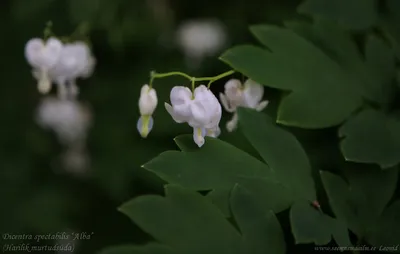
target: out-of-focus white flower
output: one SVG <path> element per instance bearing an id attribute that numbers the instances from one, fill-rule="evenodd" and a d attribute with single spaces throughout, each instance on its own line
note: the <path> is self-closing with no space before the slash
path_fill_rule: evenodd
<path id="1" fill-rule="evenodd" d="M 45 43 L 40 39 L 33 39 L 28 42 L 25 49 L 25 55 L 28 62 L 33 68 L 33 76 L 38 80 L 39 86 L 39 91 L 43 93 L 47 93 L 50 91 L 52 82 L 58 84 L 58 91 L 60 98 L 75 97 L 79 91 L 76 83 L 76 79 L 81 78 L 87 78 L 92 75 L 96 61 L 92 55 L 90 49 L 86 43 L 82 42 L 76 42 L 63 44 L 57 39 L 51 38 Z"/>
<path id="2" fill-rule="evenodd" d="M 200 147 L 204 144 L 205 141 L 204 136 L 218 137 L 220 133 L 219 124 L 222 114 L 222 109 L 218 100 L 212 92 L 208 88 L 203 85 L 196 88 L 193 94 L 188 88 L 181 86 L 174 87 L 171 91 L 170 95 L 171 105 L 165 102 L 165 107 L 168 112 L 177 123 L 188 123 L 193 129 L 193 137 L 196 144 Z"/>
<path id="3" fill-rule="evenodd" d="M 152 130 L 154 121 L 152 115 L 157 107 L 158 101 L 157 95 L 155 89 L 146 84 L 146 85 L 142 86 L 140 94 L 139 103 L 138 102 L 139 106 L 140 115 L 141 115 L 137 123 L 137 128 L 139 132 L 143 138 L 146 138 L 150 132 Z"/>
<path id="4" fill-rule="evenodd" d="M 65 170 L 70 173 L 77 175 L 84 175 L 88 172 L 90 161 L 89 162 L 89 157 L 86 152 L 84 147 L 69 147 L 63 154 L 61 159 Z"/>
<path id="5" fill-rule="evenodd" d="M 218 53 L 226 42 L 227 38 L 225 27 L 217 20 L 194 20 L 190 21 L 187 21 L 181 25 L 178 29 L 177 34 L 177 40 L 179 45 L 182 49 L 187 59 L 188 63 L 191 67 L 195 67 L 200 64 L 204 57 L 212 56 Z"/>
<path id="6" fill-rule="evenodd" d="M 250 79 L 247 79 L 243 85 L 239 80 L 235 79 L 230 79 L 225 85 L 225 92 L 220 94 L 220 99 L 222 104 L 224 108 L 227 112 L 234 113 L 232 119 L 228 121 L 226 127 L 229 132 L 231 132 L 237 127 L 238 117 L 236 111 L 238 107 L 242 107 L 251 108 L 261 112 L 268 104 L 270 102 L 266 100 L 261 101 L 263 97 L 264 91 L 264 87 L 261 85 Z"/>
<path id="7" fill-rule="evenodd" d="M 29 40 L 25 46 L 25 57 L 28 63 L 32 66 L 35 71 L 35 75 L 38 81 L 38 88 L 39 92 L 45 94 L 49 92 L 51 88 L 51 80 L 49 76 L 49 72 L 57 63 L 61 53 L 63 47 L 62 42 L 55 38 L 49 38 L 45 43 L 42 39 L 34 38 Z"/>
<path id="8" fill-rule="evenodd" d="M 88 129 L 90 126 L 91 118 L 88 109 L 76 101 L 70 100 L 62 100 L 58 98 L 50 97 L 43 99 L 37 110 L 37 123 L 44 128 L 53 130 L 57 135 L 60 141 L 65 145 L 70 146 L 82 141 L 85 140 Z"/>

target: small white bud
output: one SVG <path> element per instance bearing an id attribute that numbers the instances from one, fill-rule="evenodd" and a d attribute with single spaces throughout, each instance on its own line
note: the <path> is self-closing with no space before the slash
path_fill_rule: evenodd
<path id="1" fill-rule="evenodd" d="M 146 115 L 152 115 L 157 107 L 158 101 L 156 92 L 154 88 L 150 88 L 146 83 L 141 89 L 141 91 L 139 101 L 139 108 L 141 116 Z"/>
<path id="2" fill-rule="evenodd" d="M 139 103 L 139 109 L 141 117 L 139 119 L 137 123 L 137 127 L 138 131 L 144 139 L 145 138 L 146 138 L 152 129 L 153 127 L 154 122 L 152 116 L 157 106 L 158 102 L 157 95 L 155 89 L 146 84 L 146 85 L 142 86 L 140 94 Z"/>

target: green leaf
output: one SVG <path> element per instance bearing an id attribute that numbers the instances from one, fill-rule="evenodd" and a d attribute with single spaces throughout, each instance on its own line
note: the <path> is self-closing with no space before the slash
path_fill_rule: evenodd
<path id="1" fill-rule="evenodd" d="M 253 199 L 254 195 L 244 188 L 237 184 L 233 189 L 230 201 L 233 214 L 242 234 L 243 242 L 243 254 L 261 254 L 265 253 L 284 254 L 286 249 L 285 241 L 281 227 L 273 212 L 263 209 L 263 207 L 259 206 L 257 199 Z"/>
<path id="2" fill-rule="evenodd" d="M 221 56 L 222 60 L 234 68 L 263 85 L 291 92 L 288 96 L 283 98 L 278 113 L 278 122 L 287 125 L 291 125 L 306 128 L 323 128 L 340 124 L 354 111 L 362 104 L 362 97 L 359 90 L 359 86 L 348 76 L 338 64 L 326 55 L 318 48 L 292 31 L 272 26 L 255 26 L 251 29 L 255 36 L 271 51 L 253 46 L 241 46 L 230 49 Z M 342 103 L 336 103 L 339 99 Z"/>
<path id="3" fill-rule="evenodd" d="M 106 248 L 97 254 L 175 254 L 179 253 L 174 251 L 169 248 L 169 247 L 165 246 L 155 243 L 150 243 L 148 244 L 143 246 L 131 245 L 124 245 Z"/>
<path id="4" fill-rule="evenodd" d="M 311 24 L 304 22 L 286 22 L 285 26 L 290 28 L 305 38 L 324 51 L 324 53 L 341 66 L 342 70 L 352 79 L 354 86 L 358 87 L 358 90 L 365 98 L 378 103 L 386 105 L 390 102 L 392 89 L 391 82 L 394 77 L 394 57 L 391 51 L 383 41 L 373 34 L 369 36 L 365 46 L 365 61 L 358 48 L 354 40 L 349 33 L 344 31 L 334 24 L 324 21 L 319 20 Z"/>
<path id="5" fill-rule="evenodd" d="M 372 78 L 375 82 L 371 83 L 376 85 L 370 88 L 371 94 L 375 94 L 379 101 L 388 102 L 387 98 L 391 98 L 394 93 L 392 83 L 396 76 L 395 65 L 395 56 L 393 51 L 383 40 L 376 36 L 370 35 L 367 40 L 365 48 L 366 60 L 367 69 L 369 74 L 368 76 Z"/>
<path id="6" fill-rule="evenodd" d="M 248 109 L 240 108 L 238 111 L 240 127 L 245 136 L 272 170 L 276 173 L 278 179 L 292 190 L 294 195 L 313 201 L 316 199 L 315 187 L 311 173 L 311 167 L 307 155 L 299 142 L 294 135 L 289 132 L 284 130 L 276 125 L 272 120 L 264 114 Z M 290 154 L 290 161 L 286 158 Z"/>
<path id="7" fill-rule="evenodd" d="M 255 158 L 227 143 L 217 139 L 210 138 L 206 138 L 206 144 L 200 149 L 193 148 L 187 149 L 189 142 L 193 142 L 191 135 L 183 135 L 175 139 L 178 145 L 183 148 L 183 152 L 173 151 L 166 151 L 143 166 L 169 183 L 180 185 L 186 188 L 199 191 L 202 190 L 213 190 L 210 197 L 225 214 L 228 214 L 227 201 L 222 198 L 224 197 L 228 198 L 230 190 L 237 183 L 257 193 L 259 197 L 259 202 L 269 209 L 279 212 L 289 207 L 292 201 L 292 194 L 284 184 L 277 180 L 276 174 L 272 172 L 268 166 Z"/>
<path id="8" fill-rule="evenodd" d="M 295 238 L 296 244 L 305 243 L 314 243 L 317 245 L 325 245 L 329 243 L 333 236 L 338 244 L 343 244 L 345 246 L 350 246 L 350 242 L 348 233 L 343 224 L 336 220 L 326 215 L 312 206 L 309 202 L 302 201 L 298 201 L 291 207 L 290 214 L 290 220 L 293 234 Z"/>
<path id="9" fill-rule="evenodd" d="M 398 246 L 399 242 L 400 230 L 400 200 L 397 200 L 387 208 L 376 222 L 374 230 L 367 237 L 370 243 L 376 246 L 384 246 L 389 247 L 386 251 L 390 250 L 390 247 L 394 247 Z M 399 251 L 394 249 L 393 249 L 391 250 Z"/>
<path id="10" fill-rule="evenodd" d="M 216 189 L 218 190 L 213 190 L 209 192 L 206 196 L 206 197 L 210 198 L 212 203 L 219 208 L 222 213 L 227 217 L 230 217 L 231 215 L 230 205 L 229 202 L 229 198 L 231 191 L 230 189 Z"/>
<path id="11" fill-rule="evenodd" d="M 381 112 L 371 109 L 366 109 L 346 122 L 339 130 L 339 136 L 343 138 L 341 145 L 342 152 L 346 160 L 363 163 L 372 163 L 380 165 L 383 168 L 388 168 L 394 166 L 400 162 L 400 121 L 397 119 L 386 115 Z"/>
<path id="12" fill-rule="evenodd" d="M 240 182 L 240 178 L 244 176 L 267 178 L 274 178 L 272 171 L 264 164 L 253 157 L 231 145 L 220 140 L 211 138 L 206 138 L 206 143 L 201 149 L 191 152 L 168 151 L 160 154 L 160 155 L 144 165 L 143 167 L 153 172 L 167 182 L 180 185 L 186 188 L 197 190 L 209 190 L 221 188 L 231 189 L 235 183 Z"/>
<path id="13" fill-rule="evenodd" d="M 348 183 L 338 176 L 328 172 L 321 172 L 322 180 L 328 196 L 331 207 L 337 218 L 346 223 L 347 227 L 351 229 L 360 239 L 365 238 L 369 239 L 377 235 L 377 224 L 380 229 L 379 218 L 385 218 L 385 209 L 387 205 L 392 197 L 397 185 L 398 174 L 398 170 L 383 171 L 377 170 L 346 170 Z"/>
<path id="14" fill-rule="evenodd" d="M 126 203 L 119 209 L 130 218 L 140 227 L 145 231 L 150 234 L 158 241 L 167 245 L 181 253 L 191 253 L 195 254 L 214 253 L 239 253 L 241 241 L 240 235 L 230 223 L 224 218 L 223 214 L 204 197 L 197 193 L 175 186 L 170 185 L 166 187 L 166 197 L 156 196 L 142 196 Z"/>
<path id="15" fill-rule="evenodd" d="M 345 222 L 345 223 L 349 229 L 359 236 L 362 235 L 362 226 L 359 222 L 357 218 L 357 214 L 354 202 L 354 198 L 352 197 L 351 190 L 347 183 L 341 178 L 329 172 L 321 171 L 321 176 L 323 184 L 329 198 L 329 202 L 332 209 L 336 217 Z"/>
<path id="16" fill-rule="evenodd" d="M 367 29 L 376 23 L 378 18 L 377 7 L 377 2 L 374 0 L 308 0 L 301 4 L 298 8 L 298 12 L 302 14 L 308 14 L 318 18 L 321 17 L 332 20 L 337 22 L 341 25 L 350 29 L 359 30 Z"/>

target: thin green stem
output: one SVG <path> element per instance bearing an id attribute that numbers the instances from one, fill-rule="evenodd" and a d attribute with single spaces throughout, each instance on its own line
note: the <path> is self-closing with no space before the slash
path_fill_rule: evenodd
<path id="1" fill-rule="evenodd" d="M 192 92 L 192 99 L 194 99 L 194 95 L 195 85 L 195 78 L 192 78 L 191 86 Z"/>
<path id="2" fill-rule="evenodd" d="M 229 71 L 228 71 L 213 77 L 192 77 L 182 72 L 175 71 L 166 73 L 157 73 L 153 70 L 150 74 L 150 82 L 149 86 L 152 87 L 152 83 L 155 78 L 162 78 L 172 76 L 181 76 L 191 81 L 192 87 L 192 91 L 194 91 L 195 82 L 204 81 L 209 81 L 207 87 L 210 88 L 211 84 L 216 81 L 227 76 L 231 75 L 236 71 L 231 70 Z"/>
<path id="3" fill-rule="evenodd" d="M 231 71 L 226 72 L 216 76 L 211 79 L 208 84 L 207 87 L 210 88 L 210 87 L 213 82 L 223 78 L 227 76 L 231 75 L 236 71 L 231 70 Z"/>
<path id="4" fill-rule="evenodd" d="M 150 77 L 149 85 L 149 89 L 152 89 L 153 81 L 154 81 L 154 77 Z"/>
<path id="5" fill-rule="evenodd" d="M 52 21 L 48 21 L 46 24 L 46 26 L 43 33 L 44 39 L 45 40 L 46 40 L 52 36 L 54 35 L 52 31 L 52 25 L 53 27 Z"/>
<path id="6" fill-rule="evenodd" d="M 172 76 L 181 76 L 186 78 L 190 80 L 192 80 L 192 77 L 182 72 L 174 71 L 175 72 L 161 73 L 157 73 L 153 71 L 152 73 L 151 71 L 151 77 L 154 78 L 162 78 Z"/>

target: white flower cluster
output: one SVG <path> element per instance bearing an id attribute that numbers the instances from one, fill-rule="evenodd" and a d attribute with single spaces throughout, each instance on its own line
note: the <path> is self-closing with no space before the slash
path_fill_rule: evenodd
<path id="1" fill-rule="evenodd" d="M 180 86 L 174 86 L 170 93 L 170 98 L 171 104 L 165 103 L 165 107 L 167 111 L 176 123 L 186 123 L 193 128 L 193 138 L 195 143 L 200 147 L 204 145 L 205 141 L 204 137 L 209 136 L 215 138 L 219 136 L 221 132 L 219 126 L 222 114 L 222 107 L 215 95 L 205 85 L 200 85 L 192 92 L 188 87 Z M 263 86 L 251 80 L 247 80 L 243 85 L 239 80 L 233 79 L 225 83 L 225 94 L 220 94 L 220 98 L 223 106 L 229 112 L 234 113 L 233 119 L 227 123 L 227 131 L 232 132 L 236 127 L 238 119 L 236 112 L 238 107 L 243 107 L 252 108 L 258 111 L 262 110 L 268 105 L 268 101 L 261 101 L 263 96 L 264 91 Z M 142 137 L 147 137 L 153 126 L 153 121 L 152 114 L 153 114 L 158 102 L 155 90 L 147 85 L 144 85 L 141 90 L 139 102 L 140 117 L 137 126 L 138 130 Z"/>
<path id="2" fill-rule="evenodd" d="M 39 38 L 34 38 L 28 41 L 25 47 L 25 56 L 27 61 L 33 69 L 33 76 L 38 82 L 38 91 L 44 94 L 48 93 L 51 89 L 53 83 L 57 84 L 58 88 L 58 92 L 61 98 L 71 97 L 74 98 L 78 92 L 78 89 L 76 85 L 76 79 L 81 78 L 87 78 L 91 76 L 96 62 L 87 44 L 79 41 L 70 43 L 63 44 L 59 39 L 52 37 L 45 41 Z"/>

